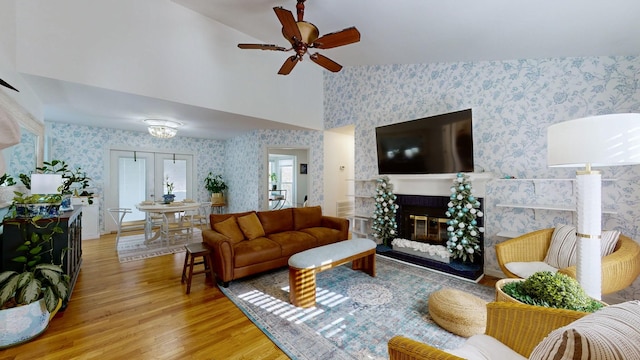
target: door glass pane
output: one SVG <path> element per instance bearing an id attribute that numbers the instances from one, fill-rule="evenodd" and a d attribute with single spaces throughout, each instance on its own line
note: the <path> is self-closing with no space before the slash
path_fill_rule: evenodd
<path id="1" fill-rule="evenodd" d="M 166 184 L 167 180 L 174 185 L 173 192 L 175 195 L 175 201 L 181 201 L 186 198 L 187 190 L 187 161 L 178 159 L 174 160 L 170 159 L 163 159 L 164 178 L 163 190 L 166 195 L 167 189 Z"/>
<path id="2" fill-rule="evenodd" d="M 121 157 L 118 161 L 118 172 L 119 176 L 118 183 L 118 201 L 119 207 L 132 209 L 132 213 L 127 216 L 127 221 L 142 220 L 145 218 L 145 214 L 137 210 L 135 205 L 146 199 L 146 160 L 142 158 L 138 158 L 135 162 L 133 158 L 125 158 Z"/>

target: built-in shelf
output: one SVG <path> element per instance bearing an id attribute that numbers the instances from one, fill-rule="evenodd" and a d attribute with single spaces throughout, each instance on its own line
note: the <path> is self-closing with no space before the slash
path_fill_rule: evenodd
<path id="1" fill-rule="evenodd" d="M 573 212 L 577 211 L 574 205 L 548 204 L 523 204 L 505 203 L 496 204 L 496 207 L 514 208 L 531 209 L 559 211 L 569 211 Z M 614 209 L 603 208 L 602 211 L 603 214 L 615 214 L 618 212 Z"/>

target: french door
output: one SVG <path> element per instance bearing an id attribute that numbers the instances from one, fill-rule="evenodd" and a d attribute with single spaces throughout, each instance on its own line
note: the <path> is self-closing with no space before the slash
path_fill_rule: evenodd
<path id="1" fill-rule="evenodd" d="M 132 213 L 127 215 L 124 221 L 145 220 L 145 214 L 137 210 L 135 205 L 143 201 L 162 201 L 162 195 L 167 193 L 167 182 L 172 183 L 176 201 L 192 198 L 193 190 L 193 154 L 179 154 L 123 150 L 111 150 L 109 170 L 110 184 L 108 196 L 105 200 L 107 204 L 104 208 L 118 207 L 131 209 Z M 111 230 L 106 226 L 106 230 Z M 114 224 L 106 223 L 111 226 Z"/>

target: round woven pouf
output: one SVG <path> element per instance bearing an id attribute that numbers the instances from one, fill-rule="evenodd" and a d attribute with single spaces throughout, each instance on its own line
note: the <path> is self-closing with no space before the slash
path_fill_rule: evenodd
<path id="1" fill-rule="evenodd" d="M 474 295 L 458 290 L 446 288 L 433 292 L 430 296 L 428 302 L 429 313 L 432 319 L 441 327 L 451 332 L 460 336 L 467 337 L 485 332 L 487 316 L 486 306 L 487 302 Z"/>

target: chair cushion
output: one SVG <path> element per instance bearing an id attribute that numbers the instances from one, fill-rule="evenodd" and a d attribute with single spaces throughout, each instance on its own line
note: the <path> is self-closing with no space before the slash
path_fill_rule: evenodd
<path id="1" fill-rule="evenodd" d="M 278 259 L 282 256 L 281 250 L 281 246 L 275 242 L 265 237 L 260 237 L 250 240 L 242 241 L 234 245 L 234 268 L 238 268 L 262 263 Z"/>
<path id="2" fill-rule="evenodd" d="M 250 213 L 250 214 L 237 218 L 237 221 L 245 237 L 250 240 L 260 237 L 264 237 L 265 233 L 260 221 L 255 213 Z"/>
<path id="3" fill-rule="evenodd" d="M 242 231 L 238 225 L 237 221 L 235 217 L 230 217 L 225 220 L 214 224 L 213 225 L 213 229 L 218 232 L 230 238 L 232 243 L 236 243 L 241 241 L 245 239 L 245 237 Z"/>
<path id="4" fill-rule="evenodd" d="M 549 248 L 545 257 L 544 262 L 555 268 L 565 268 L 576 264 L 577 253 L 576 244 L 577 240 L 576 235 L 576 227 L 569 225 L 558 225 L 554 230 Z"/>
<path id="5" fill-rule="evenodd" d="M 525 360 L 526 358 L 511 349 L 496 339 L 487 335 L 482 334 L 478 335 L 474 335 L 467 340 L 462 347 L 454 350 L 447 350 L 445 351 L 451 354 L 465 359 L 472 360 Z"/>
<path id="6" fill-rule="evenodd" d="M 601 359 L 640 359 L 640 301 L 634 300 L 619 304 L 608 306 L 584 317 L 568 325 L 555 330 L 536 346 L 529 359 L 545 359 L 549 360 L 572 359 L 596 360 Z"/>
<path id="7" fill-rule="evenodd" d="M 554 273 L 558 271 L 558 269 L 551 266 L 544 262 L 538 261 L 531 262 L 514 262 L 506 263 L 505 266 L 510 272 L 516 275 L 521 278 L 525 279 L 532 275 L 533 273 L 541 271 L 549 271 Z"/>

